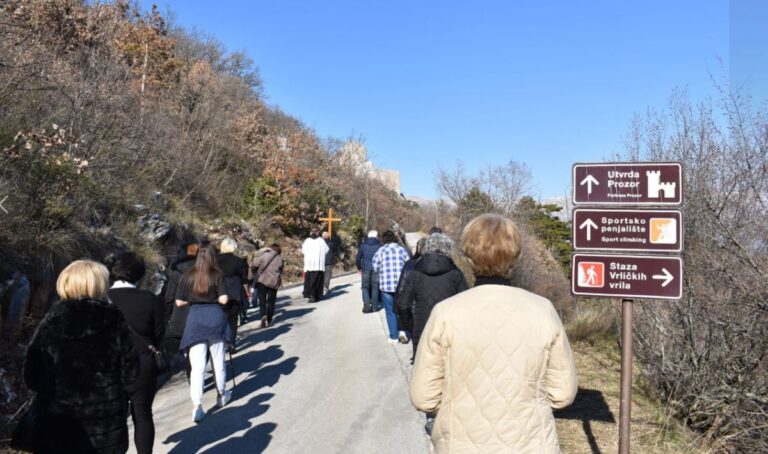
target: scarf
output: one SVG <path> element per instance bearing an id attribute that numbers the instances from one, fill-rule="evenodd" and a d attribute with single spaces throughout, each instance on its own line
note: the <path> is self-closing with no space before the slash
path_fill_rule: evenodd
<path id="1" fill-rule="evenodd" d="M 497 285 L 512 286 L 510 279 L 502 277 L 495 277 L 477 276 L 475 282 L 475 287 L 482 285 Z"/>

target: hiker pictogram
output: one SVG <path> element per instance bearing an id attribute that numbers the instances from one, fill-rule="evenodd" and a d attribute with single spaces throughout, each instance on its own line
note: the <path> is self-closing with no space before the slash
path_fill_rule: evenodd
<path id="1" fill-rule="evenodd" d="M 578 269 L 578 285 L 582 287 L 601 288 L 604 286 L 604 264 L 600 262 L 580 262 Z"/>

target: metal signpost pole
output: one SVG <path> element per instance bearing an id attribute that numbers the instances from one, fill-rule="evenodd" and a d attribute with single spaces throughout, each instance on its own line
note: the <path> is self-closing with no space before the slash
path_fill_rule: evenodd
<path id="1" fill-rule="evenodd" d="M 630 430 L 631 408 L 632 367 L 633 351 L 632 347 L 633 337 L 633 299 L 622 299 L 621 363 L 620 396 L 620 415 L 619 438 L 619 454 L 630 454 Z"/>

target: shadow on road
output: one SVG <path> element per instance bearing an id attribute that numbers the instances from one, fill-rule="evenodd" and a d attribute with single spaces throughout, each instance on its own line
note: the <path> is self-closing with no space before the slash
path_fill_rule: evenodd
<path id="1" fill-rule="evenodd" d="M 263 452 L 272 440 L 272 433 L 276 429 L 277 425 L 273 423 L 263 423 L 250 429 L 241 436 L 231 438 L 224 442 L 209 449 L 203 452 L 210 454 L 252 453 Z"/>
<path id="2" fill-rule="evenodd" d="M 616 423 L 615 418 L 608 405 L 604 397 L 603 393 L 597 390 L 579 388 L 574 403 L 570 406 L 562 410 L 558 410 L 553 413 L 556 419 L 569 419 L 582 421 L 582 426 L 588 442 L 593 454 L 600 454 L 601 452 L 595 438 L 591 425 L 592 421 L 611 423 Z"/>
<path id="3" fill-rule="evenodd" d="M 325 298 L 328 298 L 337 296 L 348 293 L 350 292 L 346 289 L 353 286 L 351 285 L 353 284 L 342 284 L 344 285 L 340 285 L 332 287 L 330 291 L 326 293 Z"/>
<path id="4" fill-rule="evenodd" d="M 226 438 L 234 433 L 251 427 L 250 419 L 265 413 L 269 407 L 266 402 L 275 395 L 270 393 L 265 393 L 253 397 L 245 405 L 237 407 L 229 406 L 222 409 L 209 411 L 206 417 L 198 424 L 171 435 L 162 443 L 166 444 L 179 443 L 166 452 L 173 454 L 180 454 L 198 452 L 204 446 Z M 178 417 L 190 417 L 191 414 L 183 413 Z"/>
<path id="5" fill-rule="evenodd" d="M 286 333 L 292 329 L 293 323 L 285 323 L 286 321 L 302 317 L 314 311 L 314 308 L 286 309 L 287 304 L 276 306 L 276 314 L 274 320 L 275 325 L 265 328 L 255 327 L 245 330 L 240 331 L 239 336 L 242 336 L 241 340 L 236 344 L 239 351 L 245 350 L 259 343 L 265 343 L 274 340 L 279 336 Z"/>
<path id="6" fill-rule="evenodd" d="M 271 393 L 258 394 L 243 404 L 242 398 L 253 395 L 264 387 L 272 387 L 284 376 L 291 374 L 296 368 L 299 357 L 292 357 L 275 364 L 270 364 L 286 355 L 279 346 L 271 346 L 265 350 L 248 352 L 238 356 L 237 361 L 241 368 L 253 371 L 246 374 L 245 379 L 233 389 L 232 401 L 223 409 L 213 408 L 208 411 L 206 417 L 200 423 L 169 436 L 163 444 L 179 443 L 167 452 L 176 454 L 198 452 L 202 446 L 224 440 L 225 442 L 204 452 L 260 452 L 270 443 L 276 424 L 266 423 L 252 428 L 250 420 L 265 413 L 270 406 L 266 403 L 275 395 Z M 232 434 L 248 429 L 245 433 L 238 437 L 228 439 Z M 179 417 L 191 417 L 191 407 L 190 414 L 180 414 Z"/>

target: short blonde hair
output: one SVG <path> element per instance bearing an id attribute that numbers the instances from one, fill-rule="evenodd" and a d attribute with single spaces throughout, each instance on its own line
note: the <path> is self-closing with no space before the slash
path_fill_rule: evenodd
<path id="1" fill-rule="evenodd" d="M 238 243 L 232 237 L 226 237 L 222 242 L 220 246 L 220 250 L 222 254 L 230 253 L 234 253 L 238 247 Z"/>
<path id="2" fill-rule="evenodd" d="M 102 264 L 94 261 L 86 260 L 78 260 L 68 265 L 60 274 L 57 280 L 56 287 L 57 293 L 62 300 L 71 299 L 81 299 L 85 298 L 104 299 L 109 285 L 109 273 L 106 267 Z"/>
<path id="3" fill-rule="evenodd" d="M 512 269 L 520 254 L 521 250 L 520 233 L 514 222 L 507 218 L 496 214 L 484 214 L 475 218 L 467 224 L 463 231 L 461 238 L 462 249 L 470 264 L 475 276 L 490 277 L 509 277 Z"/>

